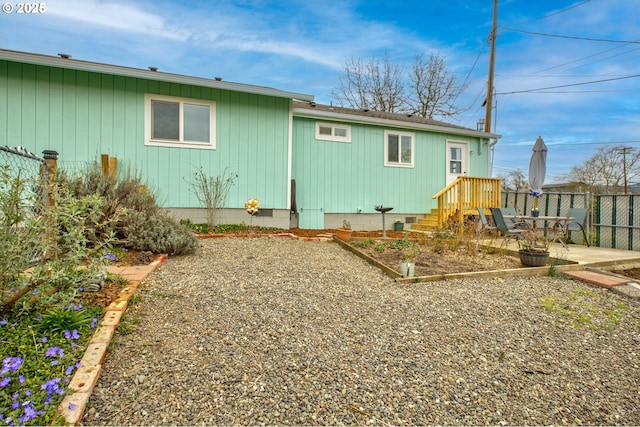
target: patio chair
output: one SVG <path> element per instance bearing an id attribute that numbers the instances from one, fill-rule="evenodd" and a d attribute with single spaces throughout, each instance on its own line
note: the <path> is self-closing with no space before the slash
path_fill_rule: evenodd
<path id="1" fill-rule="evenodd" d="M 525 222 L 517 222 L 512 218 L 506 218 L 506 216 L 518 216 L 516 209 L 511 207 L 505 207 L 503 208 L 499 208 L 500 212 L 501 212 L 506 225 L 509 228 L 528 228 Z"/>
<path id="2" fill-rule="evenodd" d="M 497 227 L 490 225 L 489 224 L 483 208 L 478 207 L 477 209 L 479 214 L 480 224 L 479 222 L 480 227 L 477 230 L 478 233 L 487 232 L 498 232 Z"/>
<path id="3" fill-rule="evenodd" d="M 508 226 L 506 222 L 501 208 L 491 208 L 492 215 L 497 228 L 504 238 L 501 246 L 504 246 L 510 239 L 515 238 L 517 242 L 523 237 L 525 233 L 529 233 L 531 231 L 529 229 L 521 228 L 517 228 L 514 226 Z"/>
<path id="4" fill-rule="evenodd" d="M 568 211 L 567 216 L 575 218 L 567 224 L 567 231 L 581 231 L 583 235 L 584 241 L 589 248 L 590 245 L 589 240 L 587 236 L 586 231 L 587 223 L 586 225 L 587 215 L 587 209 L 583 208 L 570 208 Z"/>

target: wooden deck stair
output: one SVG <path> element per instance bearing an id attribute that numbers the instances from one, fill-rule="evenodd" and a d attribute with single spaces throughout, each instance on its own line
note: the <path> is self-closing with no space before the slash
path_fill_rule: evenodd
<path id="1" fill-rule="evenodd" d="M 500 179 L 462 176 L 458 178 L 453 182 L 432 197 L 438 200 L 438 208 L 433 209 L 417 222 L 411 226 L 411 230 L 418 231 L 431 231 L 444 228 L 448 224 L 454 223 L 463 224 L 465 216 L 476 215 L 478 206 L 487 210 L 491 207 L 499 206 L 501 197 L 500 190 Z"/>
<path id="2" fill-rule="evenodd" d="M 417 223 L 411 224 L 411 230 L 416 231 L 420 231 L 425 232 L 432 231 L 436 230 L 440 228 L 438 224 L 438 210 L 433 208 L 430 212 L 424 215 L 424 218 L 418 218 Z M 463 217 L 473 215 L 477 215 L 477 209 L 465 209 L 463 212 Z M 491 215 L 491 211 L 489 209 L 485 209 L 485 214 Z M 457 212 L 454 212 L 454 216 L 456 216 Z"/>
<path id="3" fill-rule="evenodd" d="M 432 231 L 438 229 L 438 213 L 437 209 L 432 209 L 432 211 L 424 215 L 424 218 L 418 218 L 417 223 L 411 224 L 411 230 L 418 231 Z"/>

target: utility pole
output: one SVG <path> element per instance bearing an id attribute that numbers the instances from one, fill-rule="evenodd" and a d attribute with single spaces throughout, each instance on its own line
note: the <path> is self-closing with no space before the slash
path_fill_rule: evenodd
<path id="1" fill-rule="evenodd" d="M 486 104 L 485 127 L 485 132 L 490 133 L 491 131 L 492 118 L 493 98 L 494 62 L 495 64 L 495 47 L 497 23 L 498 4 L 498 0 L 494 0 L 493 15 L 492 29 L 490 37 L 491 46 L 490 51 L 489 71 Z"/>
<path id="2" fill-rule="evenodd" d="M 631 152 L 632 148 L 633 147 L 622 147 L 618 149 L 622 154 L 623 156 L 623 169 L 624 189 L 624 193 L 626 196 L 627 192 L 627 174 L 626 159 L 626 155 Z"/>

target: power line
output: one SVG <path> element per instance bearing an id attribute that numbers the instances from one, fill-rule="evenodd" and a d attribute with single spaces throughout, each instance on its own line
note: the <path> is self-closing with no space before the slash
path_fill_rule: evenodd
<path id="1" fill-rule="evenodd" d="M 621 89 L 617 90 L 587 90 L 565 91 L 541 91 L 533 92 L 536 94 L 570 94 L 593 93 L 623 93 L 636 92 L 640 91 L 640 89 Z"/>
<path id="2" fill-rule="evenodd" d="M 512 25 L 516 26 L 518 25 L 522 25 L 541 20 L 566 12 L 570 10 L 584 5 L 585 4 L 590 2 L 592 0 L 586 0 L 581 3 L 574 5 L 562 10 L 552 13 L 551 13 L 540 18 L 538 18 L 531 20 L 518 23 Z"/>
<path id="3" fill-rule="evenodd" d="M 620 43 L 627 44 L 640 44 L 640 41 L 633 41 L 605 39 L 594 38 L 571 36 L 543 33 L 527 31 L 514 29 L 506 27 L 501 27 L 502 30 L 520 33 L 535 35 L 550 37 L 580 40 L 600 42 Z"/>
<path id="4" fill-rule="evenodd" d="M 543 69 L 537 72 L 542 72 L 566 66 L 586 59 L 595 57 L 602 54 L 625 47 L 625 45 L 620 45 L 615 47 L 598 52 L 594 54 L 583 57 L 561 64 Z M 639 49 L 637 48 L 632 49 L 632 50 L 615 55 L 614 55 L 591 62 L 581 65 L 583 66 L 588 65 L 618 56 L 630 53 Z"/>
<path id="5" fill-rule="evenodd" d="M 571 87 L 599 83 L 620 80 L 640 77 L 640 73 L 635 75 L 633 75 L 615 78 L 605 79 L 578 83 L 562 85 L 540 88 L 523 90 L 498 93 L 495 95 L 505 95 L 523 93 L 528 93 L 542 91 L 567 87 Z"/>
<path id="6" fill-rule="evenodd" d="M 610 145 L 633 144 L 640 144 L 640 140 L 629 140 L 627 141 L 603 141 L 593 142 L 571 143 L 551 143 L 545 144 L 548 146 L 564 146 L 587 145 Z"/>

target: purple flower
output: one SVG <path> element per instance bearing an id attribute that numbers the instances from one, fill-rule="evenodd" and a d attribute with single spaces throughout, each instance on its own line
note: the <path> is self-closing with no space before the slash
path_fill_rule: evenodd
<path id="1" fill-rule="evenodd" d="M 26 380 L 26 379 L 23 375 L 19 375 L 18 378 L 18 379 L 21 384 L 25 382 Z"/>
<path id="2" fill-rule="evenodd" d="M 14 400 L 11 407 L 13 408 L 11 409 L 16 409 L 20 407 L 20 402 L 15 400 Z"/>
<path id="3" fill-rule="evenodd" d="M 70 339 L 71 337 L 71 332 L 67 330 L 65 330 L 64 333 L 63 332 L 65 338 Z"/>
<path id="4" fill-rule="evenodd" d="M 0 387 L 6 387 L 10 382 L 10 377 L 5 377 L 0 380 Z"/>
<path id="5" fill-rule="evenodd" d="M 0 326 L 3 326 L 8 324 L 8 322 L 5 318 L 5 320 L 0 321 Z"/>
<path id="6" fill-rule="evenodd" d="M 43 337 L 41 340 L 41 343 L 46 343 L 47 341 L 47 337 Z"/>
<path id="7" fill-rule="evenodd" d="M 51 366 L 55 366 L 59 364 L 59 360 L 57 359 L 53 359 L 55 360 L 51 361 Z"/>
<path id="8" fill-rule="evenodd" d="M 92 330 L 93 329 L 94 329 L 98 321 L 98 319 L 97 318 L 93 318 L 93 319 L 90 326 Z"/>
<path id="9" fill-rule="evenodd" d="M 41 385 L 40 389 L 42 390 L 46 390 L 46 391 L 48 395 L 52 395 L 55 393 L 60 395 L 64 393 L 64 390 L 60 388 L 59 384 L 62 382 L 61 378 L 54 378 L 50 380 L 49 380 L 42 385 Z"/>
<path id="10" fill-rule="evenodd" d="M 45 356 L 50 357 L 63 357 L 64 355 L 64 350 L 57 346 L 55 347 L 51 347 L 46 350 Z"/>
<path id="11" fill-rule="evenodd" d="M 70 403 L 69 405 L 69 409 L 71 410 L 75 410 L 77 407 L 77 405 L 73 403 Z"/>
<path id="12" fill-rule="evenodd" d="M 18 419 L 21 423 L 25 423 L 37 417 L 38 413 L 32 405 L 32 402 L 28 401 L 23 403 L 23 415 L 18 418 Z"/>
<path id="13" fill-rule="evenodd" d="M 68 376 L 70 376 L 73 372 L 75 368 L 75 366 L 73 365 L 71 365 L 66 368 L 65 373 Z"/>
<path id="14" fill-rule="evenodd" d="M 20 357 L 8 357 L 3 360 L 3 368 L 1 372 L 0 371 L 0 375 L 3 375 L 8 372 L 16 372 L 22 365 L 24 361 L 24 359 Z"/>
<path id="15" fill-rule="evenodd" d="M 77 311 L 81 310 L 83 306 L 81 305 L 83 304 L 78 304 L 74 306 L 72 306 L 72 310 Z"/>
<path id="16" fill-rule="evenodd" d="M 26 389 L 24 392 L 27 397 L 29 397 L 33 394 L 32 393 L 30 389 Z"/>
<path id="17" fill-rule="evenodd" d="M 80 338 L 80 335 L 77 329 L 74 329 L 71 334 L 71 339 L 76 340 Z"/>

